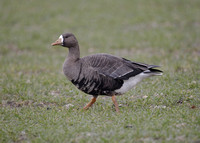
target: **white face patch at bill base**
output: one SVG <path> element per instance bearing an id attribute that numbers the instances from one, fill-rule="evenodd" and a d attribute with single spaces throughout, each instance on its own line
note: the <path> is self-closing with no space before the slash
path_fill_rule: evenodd
<path id="1" fill-rule="evenodd" d="M 59 40 L 60 38 L 63 46 L 63 42 L 64 40 L 62 35 L 60 35 Z"/>

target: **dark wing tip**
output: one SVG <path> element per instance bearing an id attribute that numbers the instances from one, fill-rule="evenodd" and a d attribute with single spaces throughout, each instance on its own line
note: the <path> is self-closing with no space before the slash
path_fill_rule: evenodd
<path id="1" fill-rule="evenodd" d="M 150 68 L 152 69 L 148 69 L 152 72 L 157 72 L 162 73 L 164 72 L 158 69 Z"/>

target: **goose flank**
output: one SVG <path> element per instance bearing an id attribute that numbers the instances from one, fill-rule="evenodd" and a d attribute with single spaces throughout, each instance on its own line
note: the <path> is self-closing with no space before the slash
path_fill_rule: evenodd
<path id="1" fill-rule="evenodd" d="M 157 69 L 159 66 L 133 62 L 124 58 L 118 57 L 108 54 L 103 53 L 95 54 L 87 56 L 81 58 L 80 55 L 79 45 L 77 40 L 75 36 L 71 33 L 65 33 L 60 36 L 52 45 L 53 46 L 60 45 L 69 49 L 68 57 L 67 56 L 63 65 L 63 71 L 66 77 L 80 90 L 88 94 L 93 95 L 92 99 L 83 109 L 87 109 L 95 103 L 98 96 L 100 95 L 111 96 L 117 112 L 119 112 L 118 104 L 115 96 L 123 94 L 131 89 L 138 83 L 144 79 L 151 76 L 158 75 L 162 75 L 162 71 Z"/>

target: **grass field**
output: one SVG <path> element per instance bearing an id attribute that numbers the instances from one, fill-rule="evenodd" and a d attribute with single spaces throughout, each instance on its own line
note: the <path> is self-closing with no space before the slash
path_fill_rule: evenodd
<path id="1" fill-rule="evenodd" d="M 176 142 L 200 143 L 200 0 L 168 0 L 164 1 L 158 0 L 125 0 L 77 1 L 59 1 L 23 0 L 19 1 L 1 0 L 0 3 L 0 142 L 14 142 L 18 143 L 25 142 L 70 142 L 91 143 L 98 142 L 113 143 L 118 142 L 123 143 L 142 142 L 146 143 L 157 142 Z M 81 49 L 81 57 L 94 53 L 104 52 L 127 58 L 134 61 L 160 65 L 165 74 L 161 77 L 153 77 L 145 80 L 134 89 L 122 96 L 116 97 L 120 106 L 120 114 L 115 113 L 111 98 L 100 96 L 94 106 L 85 112 L 80 109 L 89 101 L 91 97 L 78 90 L 67 80 L 62 72 L 62 65 L 68 52 L 67 49 L 61 47 L 51 48 L 50 44 L 56 40 L 59 36 L 66 32 L 71 32 L 75 34 L 79 42 Z"/>

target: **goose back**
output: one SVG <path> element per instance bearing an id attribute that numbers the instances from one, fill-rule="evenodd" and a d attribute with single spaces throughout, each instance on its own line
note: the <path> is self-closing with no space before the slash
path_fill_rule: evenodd
<path id="1" fill-rule="evenodd" d="M 92 69 L 96 71 L 100 74 L 111 77 L 114 79 L 126 80 L 133 76 L 135 76 L 144 71 L 149 70 L 147 69 L 152 68 L 156 67 L 156 66 L 139 63 L 136 63 L 128 60 L 124 58 L 122 58 L 107 54 L 96 54 L 94 55 L 89 55 L 91 56 L 84 57 L 81 59 L 84 63 L 89 65 Z"/>

